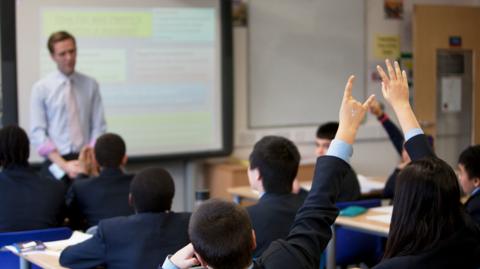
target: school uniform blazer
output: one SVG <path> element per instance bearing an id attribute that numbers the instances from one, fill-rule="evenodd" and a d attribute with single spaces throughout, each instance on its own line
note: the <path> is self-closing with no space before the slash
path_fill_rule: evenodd
<path id="1" fill-rule="evenodd" d="M 314 178 L 311 190 L 302 206 L 298 211 L 293 225 L 287 238 L 273 241 L 267 249 L 254 261 L 253 268 L 266 268 L 270 269 L 287 268 L 319 268 L 320 255 L 327 245 L 331 237 L 331 226 L 334 222 L 338 214 L 338 210 L 335 206 L 335 202 L 346 175 L 351 168 L 344 160 L 333 156 L 323 156 L 318 158 L 315 170 Z"/>
<path id="2" fill-rule="evenodd" d="M 473 222 L 469 216 L 465 216 L 467 224 L 456 232 L 449 238 L 442 242 L 433 249 L 417 255 L 401 256 L 392 258 L 384 261 L 374 267 L 376 269 L 399 268 L 424 268 L 428 269 L 449 268 L 480 268 L 480 233 L 479 228 Z M 405 147 L 412 160 L 418 160 L 427 157 L 434 157 L 435 155 L 429 145 L 425 135 L 421 134 L 413 137 L 405 143 Z"/>
<path id="3" fill-rule="evenodd" d="M 99 220 L 120 216 L 127 216 L 134 213 L 133 209 L 128 202 L 128 198 L 130 185 L 133 175 L 124 174 L 120 168 L 103 168 L 98 177 L 87 178 L 85 179 L 79 178 L 74 181 L 67 195 L 67 203 L 70 217 L 72 222 L 80 228 L 84 229 L 98 224 Z M 84 223 L 86 219 L 86 226 Z"/>
<path id="4" fill-rule="evenodd" d="M 257 246 L 253 254 L 253 257 L 258 257 L 269 245 L 273 241 L 281 238 L 285 239 L 287 236 L 294 221 L 297 210 L 300 208 L 304 201 L 305 197 L 290 193 L 285 194 L 265 193 L 255 205 L 246 208 L 250 217 L 256 236 L 256 240 Z"/>
<path id="5" fill-rule="evenodd" d="M 25 166 L 12 166 L 3 169 L 0 173 L 0 232 L 6 232 L 37 229 L 41 229 L 58 226 L 63 220 L 63 212 L 65 208 L 65 204 L 64 200 L 65 190 L 64 184 L 58 181 L 40 176 L 29 167 Z"/>
<path id="6" fill-rule="evenodd" d="M 465 207 L 468 214 L 473 218 L 476 223 L 480 224 L 480 192 L 477 192 L 477 193 L 469 198 L 465 204 Z"/>
<path id="7" fill-rule="evenodd" d="M 60 262 L 62 266 L 74 269 L 87 268 L 94 268 L 101 265 L 111 269 L 125 269 L 140 268 L 144 269 L 155 268 L 163 261 L 168 254 L 174 253 L 189 242 L 188 233 L 188 226 L 190 213 L 177 213 L 170 212 L 166 213 L 141 213 L 125 217 L 118 217 L 101 221 L 100 220 L 96 234 L 91 238 L 79 244 L 68 247 L 61 253 Z"/>

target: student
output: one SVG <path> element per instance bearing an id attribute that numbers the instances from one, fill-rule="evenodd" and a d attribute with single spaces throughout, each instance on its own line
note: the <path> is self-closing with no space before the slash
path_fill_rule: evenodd
<path id="1" fill-rule="evenodd" d="M 98 266 L 104 266 L 110 269 L 157 268 L 167 254 L 171 253 L 189 242 L 187 229 L 190 213 L 175 213 L 170 211 L 175 190 L 173 179 L 167 171 L 161 168 L 148 168 L 141 171 L 136 175 L 131 183 L 129 201 L 135 209 L 136 214 L 126 217 L 118 217 L 100 221 L 98 228 L 93 237 L 79 244 L 68 247 L 60 254 L 60 264 L 65 267 L 76 269 L 81 268 L 94 268 Z"/>
<path id="2" fill-rule="evenodd" d="M 460 202 L 460 192 L 458 182 L 453 169 L 444 162 L 436 157 L 430 147 L 426 137 L 420 127 L 409 103 L 409 93 L 406 73 L 401 71 L 396 61 L 394 68 L 387 59 L 388 77 L 381 67 L 377 67 L 382 79 L 382 91 L 385 98 L 392 106 L 398 118 L 406 139 L 405 147 L 412 160 L 398 175 L 396 184 L 393 213 L 385 253 L 384 260 L 374 268 L 480 268 L 480 233 L 479 228 L 465 212 Z"/>
<path id="3" fill-rule="evenodd" d="M 98 138 L 95 145 L 93 162 L 100 166 L 100 175 L 85 179 L 77 178 L 72 185 L 67 195 L 67 202 L 69 213 L 72 223 L 72 227 L 83 229 L 97 225 L 100 220 L 118 216 L 127 216 L 134 213 L 128 202 L 129 188 L 133 175 L 123 173 L 123 168 L 127 162 L 126 148 L 125 143 L 119 135 L 111 133 L 107 133 Z M 87 166 L 93 165 L 87 162 L 82 165 Z M 88 170 L 85 166 L 82 170 Z"/>
<path id="4" fill-rule="evenodd" d="M 252 255 L 257 258 L 270 244 L 273 241 L 280 238 L 286 238 L 293 222 L 297 211 L 303 203 L 304 197 L 299 196 L 292 193 L 292 184 L 298 172 L 300 158 L 300 154 L 296 146 L 289 140 L 285 138 L 276 136 L 266 136 L 256 143 L 250 155 L 250 165 L 248 171 L 248 176 L 251 187 L 262 195 L 257 204 L 246 208 L 252 223 L 253 228 L 256 232 L 256 248 Z"/>
<path id="5" fill-rule="evenodd" d="M 252 262 L 251 252 L 255 247 L 255 233 L 252 229 L 246 210 L 232 203 L 215 200 L 206 202 L 200 206 L 192 216 L 189 231 L 190 238 L 192 243 L 166 259 L 162 267 L 163 269 L 180 268 L 188 268 L 194 265 L 200 264 L 205 267 L 220 269 L 227 268 L 231 269 L 258 268 L 319 268 L 320 253 L 326 246 L 331 236 L 331 226 L 338 214 L 338 210 L 335 206 L 336 198 L 345 176 L 351 168 L 348 164 L 357 130 L 373 97 L 372 95 L 363 105 L 352 98 L 351 92 L 353 75 L 347 83 L 340 111 L 340 123 L 338 131 L 326 156 L 318 158 L 312 188 L 303 205 L 298 212 L 294 223 L 287 239 L 279 239 L 270 244 L 260 257 Z"/>
<path id="6" fill-rule="evenodd" d="M 57 226 L 63 223 L 63 218 L 65 187 L 61 182 L 51 179 L 42 177 L 35 172 L 29 165 L 28 161 L 30 150 L 28 137 L 24 130 L 17 126 L 5 126 L 0 131 L 0 165 L 3 169 L 0 173 L 0 232 L 9 232 L 16 231 L 48 228 Z"/>
<path id="7" fill-rule="evenodd" d="M 331 143 L 334 138 L 339 126 L 338 122 L 327 122 L 327 123 L 320 125 L 316 133 L 316 139 L 315 141 L 316 147 L 315 151 L 317 158 L 326 154 Z M 346 177 L 342 186 L 341 185 L 340 193 L 338 198 L 338 202 L 351 201 L 359 199 L 361 195 L 359 182 L 357 178 L 356 172 L 351 168 Z"/>
<path id="8" fill-rule="evenodd" d="M 71 180 L 81 172 L 77 159 L 82 147 L 91 145 L 96 138 L 106 131 L 105 117 L 98 84 L 96 80 L 75 70 L 77 50 L 75 38 L 69 32 L 60 31 L 51 34 L 48 40 L 47 45 L 51 58 L 55 62 L 57 69 L 36 83 L 32 88 L 30 118 L 31 124 L 30 128 L 32 144 L 36 147 L 38 153 L 46 159 L 42 169 L 42 173 L 63 180 L 68 186 Z M 56 171 L 54 176 L 51 171 Z"/>
<path id="9" fill-rule="evenodd" d="M 383 192 L 383 197 L 385 198 L 392 199 L 394 195 L 395 185 L 396 178 L 398 174 L 411 160 L 403 146 L 404 142 L 403 136 L 401 132 L 396 125 L 392 122 L 388 116 L 383 110 L 379 102 L 375 100 L 371 103 L 370 112 L 377 117 L 378 121 L 380 122 L 387 133 L 390 139 L 390 140 L 401 159 L 400 163 L 398 164 L 388 178 L 385 186 Z"/>
<path id="10" fill-rule="evenodd" d="M 465 204 L 466 210 L 473 218 L 476 222 L 480 224 L 480 145 L 474 145 L 476 146 L 471 146 L 464 150 L 459 157 L 458 163 L 460 184 L 465 194 L 470 196 Z"/>

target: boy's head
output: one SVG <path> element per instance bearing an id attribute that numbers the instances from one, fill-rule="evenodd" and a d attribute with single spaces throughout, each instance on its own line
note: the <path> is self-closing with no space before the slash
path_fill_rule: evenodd
<path id="1" fill-rule="evenodd" d="M 251 186 L 255 189 L 270 193 L 290 193 L 292 188 L 292 184 L 297 174 L 300 160 L 300 154 L 293 142 L 285 138 L 277 136 L 266 136 L 257 142 L 254 147 L 249 159 L 250 163 L 248 174 Z"/>
<path id="2" fill-rule="evenodd" d="M 102 167 L 117 168 L 121 166 L 126 164 L 127 160 L 126 153 L 126 146 L 124 141 L 119 135 L 112 133 L 107 133 L 102 135 L 96 140 L 94 149 L 95 155 L 95 159 L 101 168 Z"/>
<path id="3" fill-rule="evenodd" d="M 465 194 L 471 194 L 475 188 L 480 187 L 480 145 L 474 145 L 476 146 L 471 146 L 466 149 L 460 154 L 458 162 L 460 184 Z"/>
<path id="4" fill-rule="evenodd" d="M 331 142 L 334 138 L 338 129 L 338 122 L 327 122 L 327 123 L 320 125 L 316 133 L 316 142 L 315 140 L 316 147 L 315 152 L 318 158 L 319 157 L 325 155 L 327 152 Z"/>
<path id="5" fill-rule="evenodd" d="M 195 251 L 197 258 L 204 267 L 209 266 L 216 269 L 235 269 L 246 268 L 252 261 L 252 250 L 256 248 L 255 237 L 248 214 L 245 209 L 233 203 L 212 199 L 201 204 L 192 215 L 189 224 L 189 235 Z"/>
<path id="6" fill-rule="evenodd" d="M 162 168 L 153 167 L 141 170 L 133 179 L 130 185 L 130 203 L 134 208 L 137 213 L 148 212 L 163 212 L 170 211 L 175 191 L 174 182 L 169 172 Z"/>
<path id="7" fill-rule="evenodd" d="M 19 126 L 10 125 L 3 127 L 0 131 L 0 166 L 5 167 L 3 168 L 13 165 L 28 165 L 29 151 L 30 153 L 29 145 L 30 145 L 28 137 L 25 131 Z"/>

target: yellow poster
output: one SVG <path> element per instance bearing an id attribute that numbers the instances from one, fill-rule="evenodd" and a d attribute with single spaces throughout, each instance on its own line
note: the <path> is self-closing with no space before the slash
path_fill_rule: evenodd
<path id="1" fill-rule="evenodd" d="M 381 60 L 386 58 L 393 59 L 398 59 L 400 56 L 400 37 L 397 35 L 376 35 L 375 39 L 374 50 L 374 54 L 377 59 Z"/>

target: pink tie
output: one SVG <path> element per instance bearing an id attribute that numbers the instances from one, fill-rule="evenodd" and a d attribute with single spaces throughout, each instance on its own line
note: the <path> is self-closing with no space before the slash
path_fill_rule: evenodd
<path id="1" fill-rule="evenodd" d="M 78 111 L 78 107 L 73 86 L 73 80 L 69 78 L 66 82 L 66 100 L 68 115 L 68 124 L 70 135 L 71 141 L 76 148 L 79 152 L 83 143 L 83 136 Z"/>

